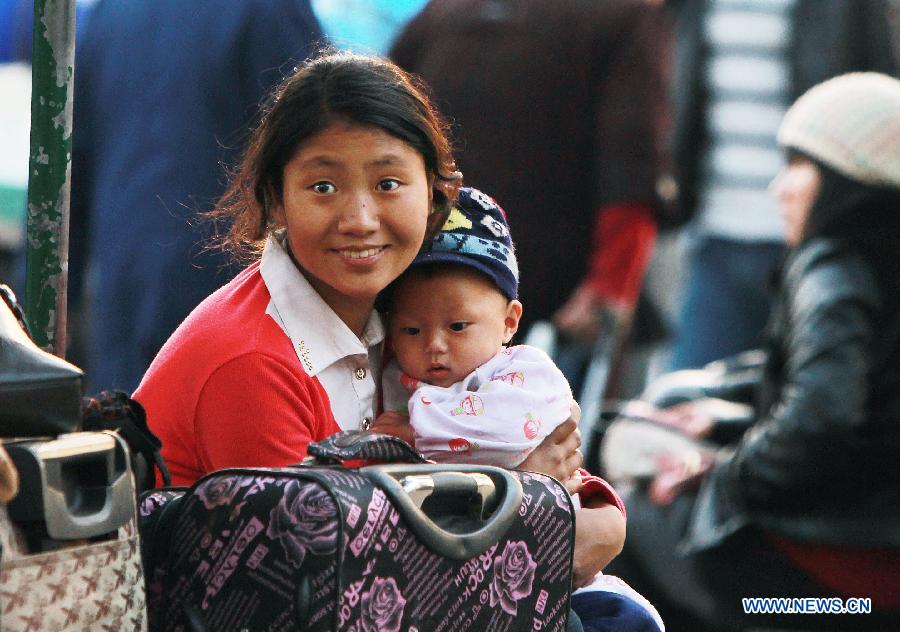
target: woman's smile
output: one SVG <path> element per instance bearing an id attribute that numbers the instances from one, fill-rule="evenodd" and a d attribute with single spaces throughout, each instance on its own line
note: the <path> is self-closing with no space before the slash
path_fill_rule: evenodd
<path id="1" fill-rule="evenodd" d="M 344 258 L 357 262 L 374 262 L 377 256 L 386 250 L 389 246 L 379 246 L 360 249 L 336 249 L 335 251 Z"/>

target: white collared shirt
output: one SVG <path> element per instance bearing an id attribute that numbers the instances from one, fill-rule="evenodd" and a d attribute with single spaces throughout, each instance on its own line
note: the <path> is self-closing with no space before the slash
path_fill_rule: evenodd
<path id="1" fill-rule="evenodd" d="M 346 430 L 366 427 L 375 419 L 376 387 L 385 332 L 379 313 L 373 310 L 369 317 L 362 338 L 358 338 L 324 301 L 294 264 L 284 247 L 283 232 L 269 237 L 265 245 L 260 264 L 260 273 L 271 297 L 266 311 L 291 339 L 301 365 L 310 377 L 317 377 L 328 395 L 334 417 L 341 429 Z"/>

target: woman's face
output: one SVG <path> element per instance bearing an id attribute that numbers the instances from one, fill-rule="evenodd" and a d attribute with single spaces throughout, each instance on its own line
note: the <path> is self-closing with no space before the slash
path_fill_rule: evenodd
<path id="1" fill-rule="evenodd" d="M 786 240 L 789 246 L 796 246 L 801 242 L 810 211 L 819 193 L 821 186 L 821 175 L 817 166 L 810 160 L 800 157 L 795 157 L 783 168 L 770 185 L 770 191 L 774 195 L 780 206 L 782 216 L 785 222 L 785 232 Z"/>
<path id="2" fill-rule="evenodd" d="M 431 181 L 421 154 L 406 143 L 378 128 L 343 122 L 335 122 L 303 143 L 283 171 L 283 203 L 276 208 L 276 218 L 286 225 L 290 247 L 295 261 L 314 288 L 346 323 L 367 316 L 377 294 L 408 267 L 423 242 L 432 194 Z"/>

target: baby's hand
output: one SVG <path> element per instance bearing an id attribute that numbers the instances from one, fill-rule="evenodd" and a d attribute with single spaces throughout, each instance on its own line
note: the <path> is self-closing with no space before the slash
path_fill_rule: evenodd
<path id="1" fill-rule="evenodd" d="M 375 421 L 369 429 L 374 432 L 395 436 L 414 446 L 414 433 L 412 427 L 409 422 L 409 415 L 398 411 L 389 411 L 381 414 Z"/>

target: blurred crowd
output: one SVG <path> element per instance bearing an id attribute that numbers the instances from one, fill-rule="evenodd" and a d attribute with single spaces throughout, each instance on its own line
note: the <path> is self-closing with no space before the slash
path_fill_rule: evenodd
<path id="1" fill-rule="evenodd" d="M 600 353 L 609 366 L 599 390 L 605 402 L 634 398 L 661 372 L 699 368 L 779 339 L 770 322 L 785 300 L 776 277 L 795 243 L 771 183 L 794 159 L 778 135 L 785 115 L 802 94 L 832 77 L 867 70 L 896 78 L 900 56 L 900 3 L 895 0 L 245 0 L 155 0 L 148 2 L 97 0 L 78 3 L 72 172 L 69 359 L 85 369 L 89 391 L 111 388 L 132 391 L 169 335 L 202 299 L 234 276 L 239 267 L 209 245 L 216 234 L 200 216 L 213 208 L 271 89 L 290 69 L 324 45 L 388 57 L 426 82 L 438 106 L 451 122 L 463 182 L 494 194 L 507 212 L 521 267 L 522 332 L 553 332 L 549 349 L 576 391 L 584 392 Z M 0 105 L 3 155 L 0 159 L 0 279 L 21 287 L 27 157 L 27 68 L 31 2 L 0 0 L 0 90 L 12 97 Z M 618 572 L 653 599 L 675 630 L 727 615 L 702 605 L 717 598 L 679 575 L 660 582 L 659 575 L 682 570 L 664 556 L 650 565 L 634 551 Z M 774 547 L 747 538 L 739 546 L 807 561 L 813 558 L 796 544 L 798 529 Z M 685 532 L 656 534 L 634 527 L 638 537 L 675 549 Z M 633 520 L 686 521 L 687 503 L 661 518 L 649 511 Z M 683 581 L 685 599 L 673 599 L 662 584 Z M 775 380 L 763 399 L 771 405 L 784 383 Z M 836 166 L 801 143 L 786 146 Z M 877 186 L 898 187 L 896 166 Z M 800 562 L 791 569 L 815 574 L 817 567 Z M 821 574 L 805 588 L 831 586 Z M 873 549 L 891 548 L 872 537 Z M 894 478 L 896 465 L 879 473 Z"/>

